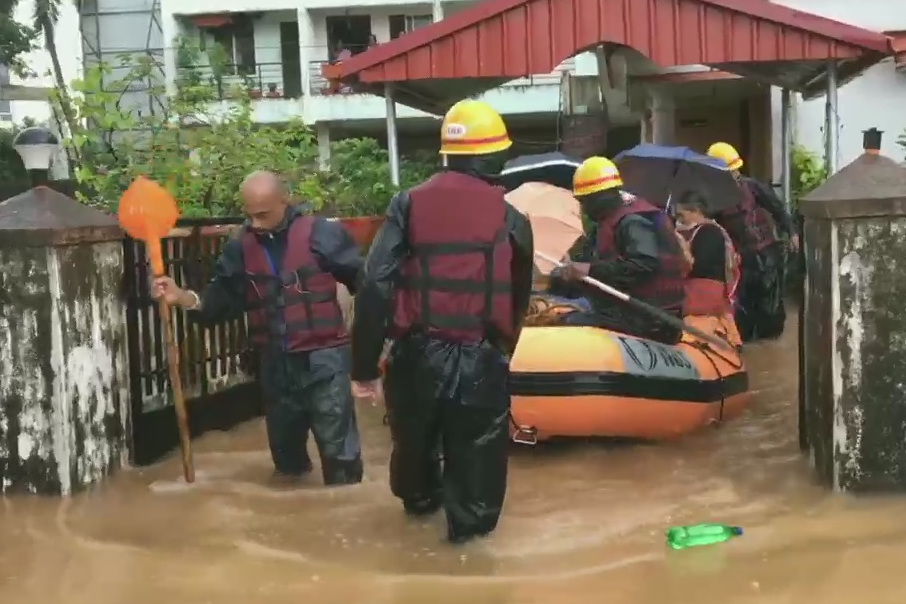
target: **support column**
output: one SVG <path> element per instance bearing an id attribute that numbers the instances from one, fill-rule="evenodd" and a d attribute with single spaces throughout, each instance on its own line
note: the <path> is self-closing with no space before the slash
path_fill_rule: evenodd
<path id="1" fill-rule="evenodd" d="M 433 22 L 438 22 L 444 19 L 444 10 L 443 5 L 441 0 L 433 0 L 432 5 L 432 12 Z"/>
<path id="2" fill-rule="evenodd" d="M 387 140 L 391 179 L 392 185 L 399 186 L 400 182 L 400 162 L 398 142 L 396 107 L 393 97 L 393 89 L 392 84 L 386 83 L 384 92 L 386 107 Z"/>
<path id="3" fill-rule="evenodd" d="M 791 93 L 789 89 L 784 88 L 781 93 L 781 178 L 783 199 L 789 211 L 791 205 L 791 178 L 792 144 L 791 98 Z"/>
<path id="4" fill-rule="evenodd" d="M 165 85 L 167 96 L 175 96 L 177 92 L 177 71 L 178 69 L 176 53 L 176 45 L 181 31 L 173 13 L 165 13 L 161 10 L 161 24 L 162 38 L 164 42 L 163 56 L 164 64 Z"/>
<path id="5" fill-rule="evenodd" d="M 865 153 L 800 200 L 800 212 L 804 216 L 806 277 L 803 342 L 807 344 L 803 374 L 805 443 L 819 481 L 836 490 L 879 494 L 885 492 L 906 493 L 906 444 L 901 427 L 906 425 L 906 408 L 903 404 L 902 366 L 906 365 L 906 314 L 902 302 L 906 297 L 906 280 L 902 279 L 903 259 L 906 255 L 906 171 L 896 159 L 880 156 L 880 132 L 868 131 L 863 140 Z"/>
<path id="6" fill-rule="evenodd" d="M 651 116 L 651 143 L 659 145 L 675 145 L 675 105 L 670 93 L 661 88 L 653 88 L 649 90 L 648 105 Z"/>
<path id="7" fill-rule="evenodd" d="M 122 234 L 114 218 L 43 186 L 31 190 L 0 203 L 0 262 L 4 299 L 0 307 L 0 332 L 6 340 L 0 348 L 0 494 L 19 493 L 66 496 L 89 488 L 128 462 L 132 426 L 129 387 L 125 299 L 120 294 L 124 270 L 137 270 L 124 265 Z"/>
<path id="8" fill-rule="evenodd" d="M 837 92 L 838 86 L 837 69 L 835 60 L 829 60 L 827 70 L 827 84 L 825 122 L 825 160 L 829 177 L 838 171 L 838 140 L 839 132 L 838 99 Z"/>
<path id="9" fill-rule="evenodd" d="M 310 13 L 307 9 L 300 8 L 297 11 L 301 80 L 303 98 L 312 95 L 311 85 L 312 75 L 312 55 L 310 51 L 314 45 L 315 36 L 313 24 Z M 314 68 L 318 69 L 321 67 L 317 66 Z"/>
<path id="10" fill-rule="evenodd" d="M 331 146 L 329 122 L 318 122 L 315 127 L 318 147 L 318 154 L 319 166 L 322 171 L 327 171 L 330 167 Z"/>

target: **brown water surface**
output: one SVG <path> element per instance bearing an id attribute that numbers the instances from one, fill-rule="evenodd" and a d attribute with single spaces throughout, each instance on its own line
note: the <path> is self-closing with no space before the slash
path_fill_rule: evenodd
<path id="1" fill-rule="evenodd" d="M 378 408 L 362 407 L 360 413 L 368 459 L 363 485 L 325 490 L 315 476 L 296 489 L 270 484 L 271 467 L 261 421 L 201 438 L 196 445 L 197 484 L 184 486 L 176 457 L 154 467 L 121 472 L 101 488 L 70 500 L 11 498 L 0 500 L 0 602 L 52 604 L 242 604 L 259 603 L 532 604 L 536 603 L 691 604 L 881 604 L 906 602 L 906 499 L 857 499 L 832 495 L 816 485 L 797 444 L 795 325 L 782 342 L 752 346 L 747 355 L 757 401 L 741 420 L 670 445 L 615 447 L 595 442 L 514 451 L 505 513 L 498 531 L 489 539 L 457 548 L 440 543 L 442 517 L 422 522 L 407 521 L 387 485 L 388 438 Z M 708 520 L 743 525 L 745 536 L 717 546 L 676 552 L 664 548 L 664 527 Z"/>

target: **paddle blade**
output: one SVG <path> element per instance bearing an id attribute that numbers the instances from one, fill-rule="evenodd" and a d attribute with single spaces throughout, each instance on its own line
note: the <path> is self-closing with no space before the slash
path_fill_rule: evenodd
<path id="1" fill-rule="evenodd" d="M 179 215 L 176 201 L 168 191 L 152 180 L 139 175 L 121 196 L 118 211 L 118 217 L 121 228 L 133 238 L 148 242 L 165 237 L 174 226 Z"/>

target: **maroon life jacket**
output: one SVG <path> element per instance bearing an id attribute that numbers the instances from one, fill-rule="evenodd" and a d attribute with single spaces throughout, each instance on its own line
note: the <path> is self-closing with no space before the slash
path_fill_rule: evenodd
<path id="1" fill-rule="evenodd" d="M 512 252 L 505 220 L 506 204 L 503 190 L 469 175 L 447 171 L 439 173 L 410 191 L 407 237 L 411 252 L 400 268 L 401 279 L 395 291 L 392 337 L 399 338 L 413 331 L 423 331 L 434 338 L 472 344 L 486 338 L 498 346 L 511 346 L 514 331 L 511 286 L 511 266 Z"/>
<path id="2" fill-rule="evenodd" d="M 661 210 L 642 199 L 636 197 L 628 201 L 606 218 L 598 223 L 596 246 L 599 261 L 614 261 L 619 255 L 615 242 L 615 232 L 618 222 L 630 214 L 638 214 L 651 221 L 656 229 L 658 237 L 660 267 L 656 275 L 645 282 L 639 284 L 626 293 L 663 310 L 681 316 L 684 299 L 684 285 L 689 266 L 669 218 Z"/>
<path id="3" fill-rule="evenodd" d="M 319 267 L 310 246 L 311 232 L 316 219 L 312 216 L 298 216 L 293 219 L 288 227 L 286 248 L 279 273 L 265 248 L 260 244 L 255 234 L 246 228 L 241 235 L 244 263 L 248 283 L 246 297 L 249 337 L 258 348 L 274 343 L 287 352 L 303 352 L 336 346 L 347 342 L 348 338 L 337 298 L 337 281 Z"/>
<path id="4" fill-rule="evenodd" d="M 774 222 L 769 212 L 757 204 L 753 190 L 748 183 L 743 182 L 741 187 L 743 191 L 743 202 L 734 206 L 720 211 L 716 217 L 717 222 L 727 231 L 740 255 L 750 255 L 761 250 L 777 241 Z"/>

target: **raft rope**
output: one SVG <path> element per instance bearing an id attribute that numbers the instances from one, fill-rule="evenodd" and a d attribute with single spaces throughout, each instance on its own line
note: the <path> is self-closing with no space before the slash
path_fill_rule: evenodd
<path id="1" fill-rule="evenodd" d="M 570 312 L 581 311 L 580 307 L 571 303 L 553 302 L 541 296 L 532 296 L 523 325 L 532 327 L 543 326 L 559 325 L 563 315 Z M 536 427 L 517 423 L 511 412 L 508 410 L 508 419 L 514 430 L 511 440 L 515 443 L 533 446 L 538 442 L 538 432 Z"/>
<path id="2" fill-rule="evenodd" d="M 707 342 L 699 341 L 688 342 L 684 340 L 679 343 L 684 344 L 694 349 L 701 351 L 703 355 L 710 363 L 718 376 L 721 397 L 719 410 L 718 423 L 722 423 L 726 398 L 726 394 L 724 382 L 725 377 L 712 355 L 712 354 L 724 361 L 734 369 L 741 370 L 743 366 L 741 362 L 737 363 L 723 355 Z"/>
<path id="3" fill-rule="evenodd" d="M 551 326 L 560 324 L 563 315 L 569 313 L 583 310 L 578 306 L 574 304 L 561 302 L 554 302 L 539 296 L 532 296 L 524 323 L 525 326 Z"/>

